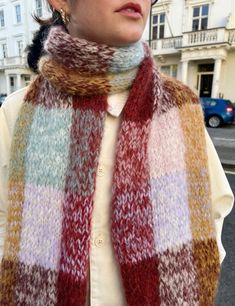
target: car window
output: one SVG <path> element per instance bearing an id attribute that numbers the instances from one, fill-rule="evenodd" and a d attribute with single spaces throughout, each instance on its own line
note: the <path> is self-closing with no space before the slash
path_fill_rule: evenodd
<path id="1" fill-rule="evenodd" d="M 206 105 L 206 107 L 210 106 L 210 100 L 208 99 L 202 98 L 204 99 L 201 99 L 202 102 L 205 107 Z"/>
<path id="2" fill-rule="evenodd" d="M 0 107 L 2 105 L 6 97 L 6 95 L 0 95 Z"/>
<path id="3" fill-rule="evenodd" d="M 229 100 L 225 100 L 229 106 L 233 106 L 232 102 Z"/>
<path id="4" fill-rule="evenodd" d="M 209 105 L 212 107 L 216 106 L 217 102 L 216 100 L 210 100 Z"/>
<path id="5" fill-rule="evenodd" d="M 200 99 L 201 106 L 202 105 L 206 104 L 204 103 L 206 102 L 202 99 Z"/>

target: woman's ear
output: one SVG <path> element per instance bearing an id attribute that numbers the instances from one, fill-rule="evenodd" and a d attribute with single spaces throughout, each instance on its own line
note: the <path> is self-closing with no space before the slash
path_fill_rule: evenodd
<path id="1" fill-rule="evenodd" d="M 48 0 L 49 3 L 55 10 L 60 11 L 61 7 L 65 12 L 65 13 L 69 14 L 70 12 L 69 0 Z"/>

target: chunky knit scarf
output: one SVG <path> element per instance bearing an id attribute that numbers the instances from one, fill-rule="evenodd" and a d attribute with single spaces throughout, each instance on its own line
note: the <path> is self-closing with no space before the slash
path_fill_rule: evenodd
<path id="1" fill-rule="evenodd" d="M 111 228 L 112 242 L 125 293 L 127 306 L 212 306 L 216 296 L 220 267 L 211 208 L 211 196 L 202 110 L 197 98 L 188 87 L 177 81 L 160 74 L 155 64 L 150 49 L 143 41 L 124 48 L 115 48 L 72 37 L 60 27 L 53 27 L 44 46 L 45 52 L 39 63 L 40 73 L 28 90 L 16 124 L 12 145 L 9 175 L 9 206 L 7 234 L 1 266 L 0 287 L 0 305 L 11 306 L 84 306 L 88 273 L 92 210 L 96 181 L 96 175 L 107 108 L 107 95 L 130 88 L 128 99 L 124 107 L 118 137 L 113 171 Z"/>

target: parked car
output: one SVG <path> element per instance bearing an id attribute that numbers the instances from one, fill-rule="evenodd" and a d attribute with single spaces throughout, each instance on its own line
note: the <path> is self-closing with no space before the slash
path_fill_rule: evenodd
<path id="1" fill-rule="evenodd" d="M 6 95 L 0 94 L 0 108 L 1 106 L 4 101 L 6 97 Z"/>
<path id="2" fill-rule="evenodd" d="M 235 109 L 231 101 L 230 100 L 215 98 L 202 97 L 204 98 L 200 98 L 202 106 L 204 113 L 205 122 L 209 127 L 216 128 L 222 125 L 223 124 L 232 124 L 234 120 L 235 113 Z"/>

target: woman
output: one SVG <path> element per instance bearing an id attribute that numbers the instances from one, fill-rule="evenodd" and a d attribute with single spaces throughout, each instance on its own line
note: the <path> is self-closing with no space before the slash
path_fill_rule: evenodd
<path id="1" fill-rule="evenodd" d="M 183 305 L 214 305 L 221 263 L 225 254 L 220 241 L 223 218 L 232 210 L 233 196 L 212 143 L 205 130 L 201 108 L 197 97 L 188 87 L 177 81 L 160 74 L 148 45 L 140 41 L 150 9 L 150 0 L 136 0 L 131 4 L 126 0 L 49 0 L 54 15 L 50 25 L 44 23 L 29 49 L 29 65 L 36 73 L 36 77 L 29 87 L 9 96 L 1 111 L 0 147 L 1 175 L 1 227 L 2 247 L 5 240 L 2 253 L 0 295 L 0 305 L 65 305 L 69 306 L 100 305 L 112 306 Z"/>

